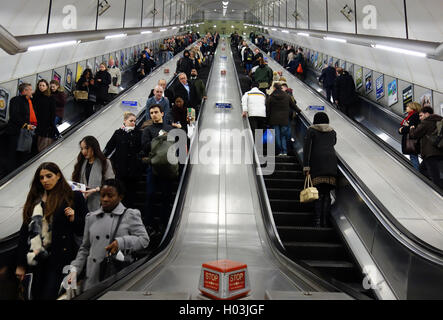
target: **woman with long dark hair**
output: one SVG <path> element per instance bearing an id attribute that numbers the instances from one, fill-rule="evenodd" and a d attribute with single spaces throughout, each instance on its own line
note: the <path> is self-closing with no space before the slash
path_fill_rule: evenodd
<path id="1" fill-rule="evenodd" d="M 86 136 L 79 143 L 81 150 L 77 158 L 77 162 L 74 167 L 72 178 L 73 182 L 78 182 L 87 186 L 87 190 L 84 193 L 86 198 L 89 211 L 96 211 L 100 206 L 100 198 L 99 193 L 102 182 L 106 180 L 116 178 L 110 160 L 104 155 L 96 138 L 92 136 Z"/>
<path id="2" fill-rule="evenodd" d="M 95 84 L 97 101 L 97 105 L 102 105 L 100 106 L 106 105 L 109 99 L 108 96 L 109 87 L 112 81 L 111 76 L 106 65 L 106 63 L 101 63 L 97 72 L 95 76 Z"/>
<path id="3" fill-rule="evenodd" d="M 50 145 L 54 141 L 57 131 L 55 124 L 55 115 L 56 103 L 55 99 L 51 96 L 51 92 L 49 86 L 49 84 L 46 80 L 42 79 L 37 82 L 37 89 L 33 97 L 33 102 L 35 109 L 38 125 L 36 130 L 37 140 L 37 146 L 38 152 L 40 152 Z"/>
<path id="4" fill-rule="evenodd" d="M 138 155 L 141 150 L 141 138 L 142 132 L 135 129 L 136 123 L 136 117 L 133 113 L 127 112 L 124 115 L 123 126 L 115 131 L 113 135 L 107 144 L 104 151 L 104 155 L 108 157 L 112 154 L 111 159 L 116 176 L 116 178 L 123 183 L 127 191 L 126 196 L 123 202 L 127 207 L 132 208 L 134 207 L 134 203 L 137 185 L 137 183 L 140 179 L 140 175 L 142 171 L 142 166 L 141 161 L 139 161 Z"/>
<path id="5" fill-rule="evenodd" d="M 83 72 L 81 76 L 76 85 L 76 90 L 83 91 L 87 91 L 89 96 L 88 96 L 88 100 L 79 100 L 78 102 L 83 106 L 84 110 L 84 118 L 88 118 L 94 113 L 93 109 L 95 101 L 90 99 L 89 98 L 96 94 L 95 93 L 95 83 L 93 78 L 93 74 L 91 69 L 87 68 Z"/>
<path id="6" fill-rule="evenodd" d="M 33 273 L 32 294 L 34 299 L 56 299 L 63 277 L 63 267 L 69 264 L 77 253 L 83 232 L 85 217 L 88 211 L 83 195 L 79 192 L 73 192 L 58 166 L 54 163 L 47 162 L 40 165 L 34 175 L 23 211 L 23 223 L 20 234 L 16 275 L 22 281 L 27 270 Z"/>

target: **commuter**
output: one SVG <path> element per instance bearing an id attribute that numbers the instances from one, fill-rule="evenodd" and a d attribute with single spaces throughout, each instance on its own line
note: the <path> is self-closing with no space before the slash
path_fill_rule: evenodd
<path id="1" fill-rule="evenodd" d="M 435 184 L 441 188 L 443 188 L 443 183 L 440 170 L 443 164 L 443 150 L 440 149 L 434 146 L 430 138 L 435 132 L 437 128 L 437 122 L 442 121 L 443 117 L 436 115 L 431 107 L 425 107 L 419 112 L 421 122 L 417 127 L 411 126 L 409 132 L 411 138 L 420 140 L 421 150 L 421 155 L 423 160 L 420 166 L 420 173 L 432 180 Z"/>
<path id="2" fill-rule="evenodd" d="M 282 90 L 281 85 L 276 83 L 274 86 L 274 92 L 267 98 L 266 105 L 266 110 L 268 125 L 272 127 L 275 131 L 275 139 L 279 156 L 287 156 L 287 142 L 290 138 L 289 116 L 290 110 L 294 110 L 299 114 L 301 111 L 294 102 L 289 95 Z"/>
<path id="3" fill-rule="evenodd" d="M 296 56 L 295 48 L 294 50 L 293 46 L 290 46 L 287 52 L 288 65 L 292 60 L 294 60 Z"/>
<path id="4" fill-rule="evenodd" d="M 151 119 L 149 111 L 149 108 L 153 105 L 160 105 L 165 114 L 165 122 L 170 123 L 170 103 L 168 99 L 169 98 L 164 97 L 164 94 L 163 87 L 162 87 L 158 85 L 154 88 L 154 96 L 148 99 L 146 103 L 146 120 L 150 120 Z"/>
<path id="5" fill-rule="evenodd" d="M 103 153 L 106 157 L 110 157 L 115 173 L 116 178 L 125 185 L 126 195 L 123 201 L 125 206 L 133 208 L 135 201 L 137 189 L 137 185 L 142 171 L 141 162 L 138 157 L 141 150 L 141 131 L 135 129 L 136 123 L 136 117 L 133 113 L 125 112 L 124 117 L 123 126 L 114 132 L 114 134 L 108 142 Z"/>
<path id="6" fill-rule="evenodd" d="M 54 142 L 57 133 L 58 133 L 57 129 L 55 125 L 55 114 L 56 102 L 54 98 L 50 96 L 50 90 L 49 85 L 47 81 L 41 78 L 37 84 L 38 88 L 35 93 L 33 98 L 33 102 L 37 119 L 38 125 L 35 131 L 37 138 L 37 148 L 38 152 L 41 152 Z"/>
<path id="7" fill-rule="evenodd" d="M 108 92 L 109 96 L 109 100 L 112 100 L 119 94 L 120 90 L 119 88 L 121 84 L 122 80 L 122 76 L 121 71 L 115 64 L 114 60 L 110 59 L 108 63 L 109 65 L 108 71 L 111 77 L 111 84 L 110 84 Z"/>
<path id="8" fill-rule="evenodd" d="M 202 100 L 206 100 L 207 99 L 206 86 L 203 81 L 203 80 L 198 77 L 198 72 L 196 69 L 192 69 L 191 73 L 191 77 L 189 81 L 195 88 L 196 92 L 196 102 L 198 102 L 198 105 L 194 107 L 196 107 L 197 114 L 198 114 L 200 110 L 199 105 L 200 105 Z"/>
<path id="9" fill-rule="evenodd" d="M 146 174 L 147 172 L 146 208 L 143 216 L 144 224 L 160 231 L 166 227 L 170 212 L 169 210 L 170 200 L 172 189 L 171 181 L 168 180 L 153 174 L 152 166 L 148 164 Z M 151 144 L 153 140 L 161 135 L 166 134 L 174 128 L 182 128 L 181 124 L 174 123 L 171 125 L 163 121 L 164 113 L 160 105 L 153 105 L 148 109 L 154 124 L 148 126 L 143 130 L 142 139 L 142 149 L 147 158 L 150 154 L 151 150 Z M 161 202 L 162 206 L 159 212 L 154 209 L 154 195 L 157 191 L 161 193 Z M 155 217 L 159 217 L 161 225 L 157 225 L 155 222 Z"/>
<path id="10" fill-rule="evenodd" d="M 29 193 L 23 209 L 23 223 L 20 230 L 16 274 L 21 282 L 24 278 L 25 274 L 30 271 L 33 275 L 32 288 L 33 299 L 40 300 L 56 300 L 63 277 L 63 267 L 68 264 L 76 256 L 80 240 L 83 234 L 85 217 L 88 211 L 83 195 L 79 192 L 74 192 L 65 179 L 62 172 L 56 164 L 47 162 L 40 165 L 34 175 Z"/>
<path id="11" fill-rule="evenodd" d="M 78 102 L 83 106 L 84 110 L 84 114 L 85 118 L 89 118 L 94 112 L 93 108 L 96 101 L 95 90 L 95 83 L 93 77 L 92 70 L 88 68 L 84 70 L 82 75 L 78 81 L 76 85 L 76 89 L 80 91 L 88 91 L 88 100 L 79 100 Z"/>
<path id="12" fill-rule="evenodd" d="M 253 52 L 249 47 L 250 46 L 246 45 L 243 51 L 242 56 L 242 60 L 244 63 L 246 74 L 249 74 L 253 66 L 254 57 L 254 53 Z"/>
<path id="13" fill-rule="evenodd" d="M 191 49 L 189 58 L 191 61 L 191 66 L 192 64 L 191 72 L 193 68 L 194 69 L 199 70 L 200 68 L 200 64 L 197 58 L 196 59 L 196 54 L 194 50 L 192 50 Z"/>
<path id="14" fill-rule="evenodd" d="M 303 163 L 303 170 L 306 175 L 311 175 L 313 184 L 319 191 L 319 199 L 314 202 L 315 210 L 314 225 L 317 227 L 329 227 L 328 216 L 330 215 L 331 201 L 330 191 L 335 188 L 337 176 L 337 159 L 334 147 L 337 141 L 336 132 L 329 125 L 329 119 L 326 113 L 320 112 L 315 115 L 313 125 L 308 130 L 305 137 L 303 152 L 304 156 Z"/>
<path id="15" fill-rule="evenodd" d="M 252 84 L 252 89 L 244 94 L 242 98 L 242 106 L 243 112 L 242 116 L 245 118 L 248 117 L 254 140 L 255 136 L 256 130 L 265 130 L 266 114 L 266 95 L 258 89 L 259 85 L 256 82 Z"/>
<path id="16" fill-rule="evenodd" d="M 330 64 L 329 64 L 322 70 L 322 74 L 319 78 L 319 82 L 324 84 L 323 85 L 324 90 L 325 89 L 327 97 L 328 102 L 331 102 L 331 99 L 334 87 L 334 84 L 337 77 L 337 73 L 335 68 Z"/>
<path id="17" fill-rule="evenodd" d="M 196 100 L 198 100 L 196 88 L 192 83 L 188 82 L 188 78 L 185 73 L 182 73 L 178 75 L 179 81 L 174 88 L 175 98 L 180 97 L 182 97 L 187 107 L 196 109 L 200 102 Z"/>
<path id="18" fill-rule="evenodd" d="M 86 185 L 87 188 L 84 194 L 86 198 L 89 211 L 94 211 L 98 209 L 100 205 L 100 198 L 99 194 L 100 190 L 100 186 L 104 180 L 116 178 L 110 160 L 105 157 L 100 148 L 99 143 L 95 137 L 87 136 L 80 141 L 80 146 L 81 150 L 77 158 L 77 159 L 72 176 L 72 181 Z"/>
<path id="19" fill-rule="evenodd" d="M 415 143 L 416 150 L 407 150 L 407 143 L 409 131 L 410 127 L 414 127 L 417 128 L 420 122 L 420 118 L 419 114 L 422 108 L 422 106 L 418 103 L 413 102 L 407 104 L 407 109 L 406 107 L 407 114 L 406 118 L 401 122 L 401 127 L 399 128 L 399 132 L 402 136 L 402 153 L 409 155 L 410 160 L 413 166 L 418 171 L 420 166 L 418 154 L 420 153 L 420 147 L 419 143 Z"/>
<path id="20" fill-rule="evenodd" d="M 25 162 L 31 157 L 32 153 L 30 151 L 29 153 L 17 151 L 16 152 L 21 129 L 25 128 L 30 131 L 34 132 L 38 124 L 36 115 L 32 101 L 32 85 L 28 83 L 23 83 L 19 85 L 19 91 L 20 95 L 12 98 L 10 102 L 9 119 L 6 129 L 6 135 L 8 140 L 7 155 L 7 171 L 10 172 L 17 168 Z"/>
<path id="21" fill-rule="evenodd" d="M 139 81 L 149 74 L 151 72 L 152 68 L 152 64 L 151 60 L 147 58 L 147 55 L 144 51 L 141 55 L 141 56 L 136 65 L 136 69 L 137 75 Z"/>
<path id="22" fill-rule="evenodd" d="M 259 89 L 264 93 L 266 93 L 266 90 L 269 89 L 272 83 L 273 77 L 273 73 L 272 69 L 268 66 L 265 59 L 263 58 L 259 58 L 260 65 L 259 66 L 256 70 L 253 76 L 253 81 L 259 83 Z"/>
<path id="23" fill-rule="evenodd" d="M 288 53 L 286 44 L 285 44 L 281 47 L 280 52 L 280 57 L 279 62 L 282 66 L 286 66 L 287 62 L 287 57 Z"/>
<path id="24" fill-rule="evenodd" d="M 260 64 L 260 58 L 264 59 L 263 55 L 257 47 L 254 51 L 255 53 L 254 58 L 253 67 L 261 65 Z"/>
<path id="25" fill-rule="evenodd" d="M 109 99 L 108 94 L 109 88 L 112 82 L 110 73 L 109 73 L 107 68 L 106 63 L 101 63 L 98 71 L 95 76 L 95 80 L 96 98 L 96 104 L 100 106 L 103 106 L 107 104 Z"/>
<path id="26" fill-rule="evenodd" d="M 64 114 L 64 110 L 66 103 L 67 99 L 67 95 L 66 94 L 61 87 L 59 82 L 56 80 L 51 80 L 50 83 L 51 96 L 55 99 L 56 104 L 55 111 L 55 125 L 59 125 L 63 122 Z"/>
<path id="27" fill-rule="evenodd" d="M 184 50 L 184 52 L 183 57 L 178 60 L 177 62 L 177 66 L 175 74 L 185 73 L 188 78 L 190 77 L 191 71 L 193 67 L 193 63 L 191 59 L 190 58 L 190 54 L 189 50 Z"/>
<path id="28" fill-rule="evenodd" d="M 169 102 L 174 101 L 174 93 L 172 90 L 172 88 L 167 88 L 167 83 L 165 79 L 162 79 L 158 81 L 158 85 L 162 87 L 163 89 L 163 97 L 165 97 L 167 98 Z M 149 98 L 152 98 L 154 95 L 154 89 L 152 89 L 150 93 Z"/>
<path id="29" fill-rule="evenodd" d="M 73 282 L 86 266 L 86 278 L 84 284 L 84 290 L 88 290 L 100 282 L 100 267 L 101 263 L 106 256 L 111 255 L 118 259 L 123 254 L 122 260 L 128 264 L 134 261 L 133 254 L 138 251 L 148 247 L 150 239 L 142 222 L 139 210 L 127 208 L 121 202 L 124 198 L 125 192 L 124 187 L 118 180 L 110 179 L 103 182 L 100 189 L 100 198 L 101 206 L 96 210 L 87 214 L 86 219 L 83 240 L 80 248 L 75 259 L 70 263 L 71 267 L 71 272 L 68 277 L 68 282 Z M 115 234 L 115 238 L 110 239 Z"/>
<path id="30" fill-rule="evenodd" d="M 177 97 L 172 108 L 171 114 L 172 122 L 173 123 L 177 123 L 181 125 L 183 130 L 187 133 L 188 131 L 188 126 L 186 126 L 190 123 L 190 119 L 188 118 L 188 114 L 186 106 L 184 105 L 184 101 L 181 97 Z"/>
<path id="31" fill-rule="evenodd" d="M 296 74 L 297 78 L 298 78 L 303 81 L 305 79 L 306 65 L 305 59 L 303 54 L 303 50 L 300 46 L 297 50 L 297 54 L 295 58 L 294 57 L 295 63 L 296 67 L 297 65 Z M 301 66 L 301 72 L 299 72 L 299 66 Z"/>
<path id="32" fill-rule="evenodd" d="M 353 77 L 346 71 L 341 68 L 337 68 L 337 77 L 335 81 L 333 95 L 335 103 L 337 104 L 340 111 L 341 111 L 350 117 L 352 117 L 352 108 L 357 102 L 358 98 L 355 89 L 355 85 Z"/>

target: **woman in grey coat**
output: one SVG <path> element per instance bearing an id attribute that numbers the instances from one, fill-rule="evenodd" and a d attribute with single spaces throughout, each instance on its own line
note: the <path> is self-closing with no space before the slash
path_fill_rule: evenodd
<path id="1" fill-rule="evenodd" d="M 114 179 L 115 175 L 112 166 L 111 161 L 105 157 L 96 138 L 92 136 L 87 136 L 80 141 L 80 146 L 81 150 L 77 159 L 72 176 L 73 181 L 86 185 L 87 189 L 84 193 L 87 200 L 87 205 L 90 212 L 97 210 L 100 206 L 100 186 L 106 179 Z"/>
<path id="2" fill-rule="evenodd" d="M 100 194 L 100 198 L 102 206 L 97 211 L 87 213 L 82 244 L 78 252 L 75 260 L 71 262 L 71 272 L 67 281 L 72 282 L 74 278 L 81 272 L 86 264 L 86 278 L 84 286 L 85 291 L 99 283 L 100 275 L 100 264 L 107 254 L 117 254 L 117 258 L 123 259 L 128 262 L 132 262 L 133 260 L 131 253 L 148 247 L 150 239 L 142 222 L 140 211 L 136 209 L 126 209 L 121 202 L 123 198 L 124 192 L 122 184 L 118 180 L 111 179 L 104 182 L 101 188 Z M 111 241 L 110 237 L 114 234 L 118 221 L 122 215 L 121 222 L 114 239 Z"/>

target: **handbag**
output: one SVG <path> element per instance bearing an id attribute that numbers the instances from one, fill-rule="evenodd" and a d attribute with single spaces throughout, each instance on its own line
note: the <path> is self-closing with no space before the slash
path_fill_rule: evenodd
<path id="1" fill-rule="evenodd" d="M 88 98 L 87 100 L 94 103 L 97 102 L 97 98 L 95 93 L 90 92 L 89 91 Z"/>
<path id="2" fill-rule="evenodd" d="M 18 140 L 17 145 L 16 151 L 29 153 L 32 149 L 33 136 L 33 132 L 25 128 L 21 128 Z"/>
<path id="3" fill-rule="evenodd" d="M 117 273 L 131 263 L 127 261 L 118 261 L 114 255 L 107 255 L 100 264 L 99 280 L 102 281 Z M 113 234 L 109 243 L 110 245 L 114 241 L 119 227 L 122 219 L 127 209 L 120 215 L 120 216 Z"/>
<path id="4" fill-rule="evenodd" d="M 406 136 L 406 138 L 403 153 L 407 155 L 414 155 L 419 154 L 419 140 L 410 138 L 409 132 Z"/>
<path id="5" fill-rule="evenodd" d="M 300 202 L 303 203 L 309 203 L 319 199 L 319 194 L 317 188 L 314 187 L 312 182 L 311 175 L 310 174 L 306 176 L 306 177 L 304 185 L 304 189 L 301 191 L 300 196 Z"/>
<path id="6" fill-rule="evenodd" d="M 78 101 L 84 101 L 88 100 L 88 91 L 79 90 L 75 90 L 74 93 L 74 99 Z"/>
<path id="7" fill-rule="evenodd" d="M 302 74 L 303 73 L 303 69 L 301 63 L 300 63 L 297 69 L 297 73 Z"/>

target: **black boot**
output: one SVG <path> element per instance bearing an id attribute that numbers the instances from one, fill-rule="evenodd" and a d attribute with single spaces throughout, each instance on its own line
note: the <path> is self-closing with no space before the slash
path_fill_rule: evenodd
<path id="1" fill-rule="evenodd" d="M 321 220 L 322 214 L 322 196 L 320 193 L 319 198 L 319 199 L 315 201 L 314 205 L 315 213 L 313 219 L 313 223 L 314 227 L 319 228 L 322 226 Z"/>
<path id="2" fill-rule="evenodd" d="M 330 220 L 329 222 L 330 217 L 331 201 L 330 192 L 328 191 L 323 197 L 322 209 L 321 218 L 321 226 L 326 228 L 330 228 L 331 227 Z"/>

